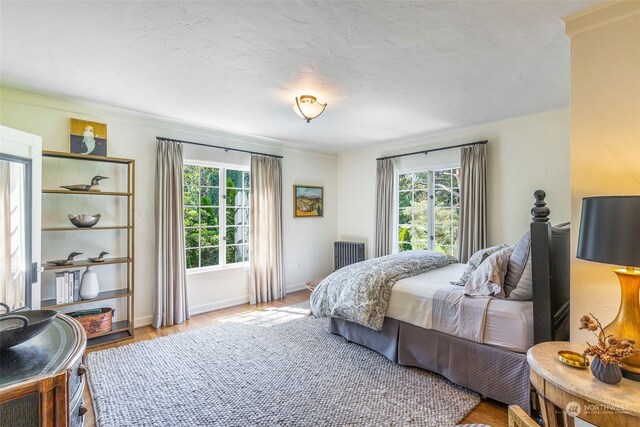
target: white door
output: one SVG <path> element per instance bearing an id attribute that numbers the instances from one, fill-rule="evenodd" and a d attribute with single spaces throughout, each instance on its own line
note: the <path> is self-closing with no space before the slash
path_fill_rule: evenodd
<path id="1" fill-rule="evenodd" d="M 0 234 L 1 238 L 0 257 L 0 301 L 8 303 L 12 309 L 27 307 L 34 309 L 40 309 L 40 276 L 39 272 L 41 248 L 41 197 L 42 175 L 42 138 L 38 136 L 0 125 Z"/>

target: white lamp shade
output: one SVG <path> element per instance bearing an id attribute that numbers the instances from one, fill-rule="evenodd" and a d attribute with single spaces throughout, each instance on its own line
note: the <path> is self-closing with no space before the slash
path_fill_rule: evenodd
<path id="1" fill-rule="evenodd" d="M 312 99 L 302 96 L 304 97 L 297 98 L 297 102 L 294 101 L 293 108 L 295 113 L 302 118 L 310 120 L 318 117 L 324 110 L 327 104 L 321 104 L 314 99 Z"/>

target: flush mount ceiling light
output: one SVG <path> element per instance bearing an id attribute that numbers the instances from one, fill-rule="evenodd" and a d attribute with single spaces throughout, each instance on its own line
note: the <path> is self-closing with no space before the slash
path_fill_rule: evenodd
<path id="1" fill-rule="evenodd" d="M 298 98 L 296 96 L 295 101 L 293 108 L 297 115 L 298 115 L 304 119 L 309 123 L 311 120 L 316 118 L 323 113 L 327 105 L 326 103 L 322 104 L 318 102 L 316 97 L 311 95 L 302 95 Z"/>

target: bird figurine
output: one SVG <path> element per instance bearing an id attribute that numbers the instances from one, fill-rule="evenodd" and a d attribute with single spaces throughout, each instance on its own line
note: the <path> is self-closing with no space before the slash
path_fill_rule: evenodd
<path id="1" fill-rule="evenodd" d="M 98 135 L 94 135 L 93 128 L 92 126 L 86 126 L 84 131 L 83 134 L 83 143 L 86 148 L 87 148 L 86 152 L 85 152 L 81 154 L 86 154 L 90 155 L 94 151 L 96 144 L 94 136 Z"/>
<path id="2" fill-rule="evenodd" d="M 100 185 L 100 181 L 104 179 L 110 179 L 107 177 L 98 175 L 93 177 L 90 185 L 80 184 L 73 185 L 67 186 L 59 186 L 72 191 L 88 191 L 97 192 L 101 191 Z"/>
<path id="3" fill-rule="evenodd" d="M 108 252 L 104 251 L 103 251 L 98 255 L 100 256 L 96 257 L 88 258 L 91 262 L 100 263 L 100 262 L 105 262 L 104 255 L 109 254 Z"/>
<path id="4" fill-rule="evenodd" d="M 83 253 L 76 252 L 72 252 L 68 257 L 67 259 L 63 259 L 50 261 L 47 261 L 48 264 L 52 264 L 58 266 L 62 266 L 71 264 L 76 256 L 81 254 Z"/>

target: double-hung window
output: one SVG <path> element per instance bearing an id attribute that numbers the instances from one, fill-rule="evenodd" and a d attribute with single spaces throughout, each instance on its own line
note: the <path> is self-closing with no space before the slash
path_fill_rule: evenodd
<path id="1" fill-rule="evenodd" d="M 184 179 L 184 224 L 185 230 L 186 264 L 187 269 L 211 267 L 223 267 L 248 261 L 249 257 L 249 189 L 250 177 L 248 168 L 204 163 L 189 162 L 184 165 L 183 173 Z"/>
<path id="2" fill-rule="evenodd" d="M 460 199 L 458 182 L 459 168 L 447 168 L 404 173 L 398 174 L 397 209 L 397 233 L 396 238 L 398 251 L 422 249 L 430 249 L 457 256 L 458 224 Z"/>

